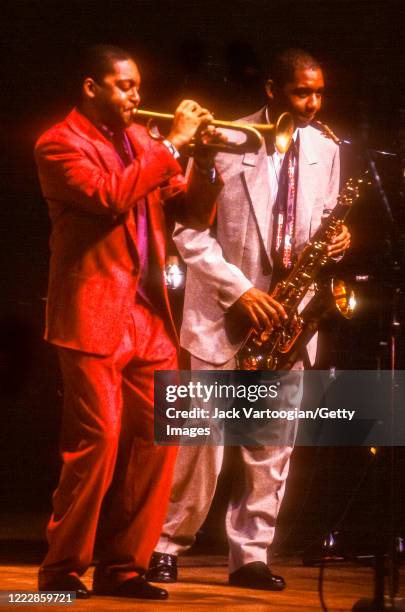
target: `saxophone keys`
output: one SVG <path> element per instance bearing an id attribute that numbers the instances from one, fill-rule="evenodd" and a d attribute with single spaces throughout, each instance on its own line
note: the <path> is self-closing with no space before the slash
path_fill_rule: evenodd
<path id="1" fill-rule="evenodd" d="M 252 355 L 243 358 L 242 363 L 242 369 L 245 370 L 256 370 L 260 369 L 260 356 L 256 357 Z"/>

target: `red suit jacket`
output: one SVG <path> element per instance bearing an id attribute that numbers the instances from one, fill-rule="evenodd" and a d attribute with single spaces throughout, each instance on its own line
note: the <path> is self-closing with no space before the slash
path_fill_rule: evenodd
<path id="1" fill-rule="evenodd" d="M 165 259 L 165 224 L 162 203 L 170 197 L 179 196 L 187 200 L 181 205 L 190 206 L 187 201 L 193 196 L 193 209 L 199 208 L 205 220 L 220 188 L 220 180 L 214 186 L 194 174 L 187 189 L 178 163 L 164 145 L 150 138 L 145 128 L 134 124 L 126 131 L 136 153 L 136 160 L 125 168 L 114 147 L 90 121 L 75 108 L 66 119 L 43 134 L 37 142 L 35 153 L 42 190 L 49 207 L 52 229 L 50 243 L 51 255 L 45 338 L 50 342 L 64 347 L 102 355 L 109 355 L 117 348 L 122 336 L 126 318 L 135 298 L 139 269 L 135 220 L 132 209 L 140 198 L 146 198 L 149 218 L 149 247 L 160 267 L 162 300 L 169 324 L 175 334 L 163 274 Z"/>

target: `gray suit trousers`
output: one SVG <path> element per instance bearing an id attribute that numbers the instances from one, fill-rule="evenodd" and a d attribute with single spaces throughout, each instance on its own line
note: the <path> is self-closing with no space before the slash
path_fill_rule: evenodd
<path id="1" fill-rule="evenodd" d="M 292 446 L 242 446 L 238 448 L 241 456 L 242 473 L 235 474 L 231 497 L 226 514 L 226 531 L 229 544 L 229 572 L 231 573 L 243 565 L 255 561 L 269 562 L 269 549 L 274 537 L 276 520 L 284 494 Z M 206 518 L 212 501 L 223 462 L 224 446 L 181 446 L 177 457 L 168 512 L 156 550 L 162 553 L 177 555 L 185 551 L 194 543 L 196 534 Z M 291 382 L 283 387 L 283 393 L 278 407 L 285 409 L 299 408 L 302 397 L 302 373 L 297 372 L 296 376 L 292 375 Z M 234 358 L 221 366 L 213 365 L 192 357 L 191 366 L 193 370 L 232 370 L 236 367 Z M 303 363 L 298 361 L 293 370 L 303 370 Z M 296 422 L 293 426 L 296 433 Z M 290 422 L 284 426 L 292 426 Z"/>

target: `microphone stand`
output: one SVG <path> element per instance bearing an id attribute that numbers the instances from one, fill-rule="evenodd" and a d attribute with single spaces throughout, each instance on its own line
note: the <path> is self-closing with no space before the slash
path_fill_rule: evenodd
<path id="1" fill-rule="evenodd" d="M 388 550 L 384 550 L 386 545 L 379 545 L 375 555 L 374 578 L 374 599 L 360 599 L 354 605 L 352 610 L 358 612 L 380 612 L 388 610 L 395 612 L 405 611 L 405 599 L 396 597 L 399 589 L 399 562 L 396 541 L 396 523 L 397 513 L 395 503 L 396 465 L 397 461 L 395 448 L 391 443 L 389 455 L 390 471 L 388 502 L 390 506 L 390 527 L 388 535 Z M 391 424 L 394 425 L 395 411 L 395 373 L 397 365 L 398 345 L 401 323 L 398 316 L 398 307 L 401 294 L 403 290 L 400 279 L 404 277 L 405 271 L 401 269 L 398 234 L 389 200 L 386 194 L 374 159 L 375 155 L 398 156 L 394 153 L 364 148 L 364 155 L 365 161 L 369 171 L 372 184 L 379 197 L 378 199 L 389 227 L 389 246 L 392 269 L 392 288 L 390 334 L 388 345 L 390 353 L 389 362 L 391 374 L 391 379 L 389 405 Z M 388 595 L 384 596 L 385 590 L 384 580 L 386 572 L 388 573 Z M 343 144 L 351 144 L 351 141 L 342 141 Z"/>
<path id="2" fill-rule="evenodd" d="M 388 344 L 390 352 L 390 362 L 391 380 L 389 405 L 391 424 L 394 425 L 395 407 L 395 372 L 397 364 L 398 344 L 401 323 L 398 317 L 398 304 L 402 291 L 400 279 L 405 277 L 405 270 L 401 269 L 400 246 L 397 229 L 389 200 L 384 189 L 375 161 L 375 156 L 400 157 L 395 152 L 368 148 L 368 124 L 364 122 L 361 141 L 363 157 L 370 175 L 371 183 L 379 197 L 378 198 L 389 227 L 389 239 L 387 240 L 393 273 L 391 281 L 394 285 L 392 296 L 390 335 Z M 389 503 L 391 510 L 390 533 L 388 534 L 389 546 L 387 552 L 385 543 L 380 545 L 375 553 L 374 578 L 374 599 L 361 599 L 354 604 L 352 610 L 358 612 L 383 612 L 389 610 L 393 612 L 405 611 L 405 599 L 396 597 L 399 587 L 399 564 L 395 533 L 396 525 L 396 513 L 394 503 L 396 464 L 396 455 L 395 448 L 391 444 L 390 451 Z M 318 121 L 314 121 L 313 125 L 340 146 L 347 145 L 351 146 L 357 144 L 347 139 L 341 139 L 326 125 Z M 327 548 L 331 545 L 331 552 L 335 547 L 334 534 L 330 534 L 331 541 L 325 539 L 323 560 L 328 553 Z M 386 563 L 388 559 L 389 593 L 386 597 L 384 593 L 385 585 Z M 344 554 L 335 555 L 336 560 L 344 560 Z"/>

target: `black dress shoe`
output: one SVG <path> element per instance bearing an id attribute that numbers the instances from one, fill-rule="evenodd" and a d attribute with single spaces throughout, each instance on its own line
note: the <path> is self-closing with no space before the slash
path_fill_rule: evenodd
<path id="1" fill-rule="evenodd" d="M 94 587 L 93 594 L 109 596 L 130 598 L 145 599 L 164 600 L 168 598 L 168 592 L 163 589 L 155 587 L 147 582 L 143 576 L 137 576 L 132 578 L 131 578 L 116 586 L 106 585 L 98 585 Z"/>
<path id="2" fill-rule="evenodd" d="M 177 556 L 169 554 L 154 552 L 150 561 L 149 568 L 146 573 L 146 578 L 152 582 L 167 583 L 172 583 L 177 581 Z"/>
<path id="3" fill-rule="evenodd" d="M 47 582 L 40 584 L 39 591 L 45 591 L 60 592 L 64 591 L 75 592 L 77 599 L 86 599 L 90 597 L 90 592 L 82 581 L 76 576 L 69 574 L 65 574 L 56 577 Z"/>
<path id="4" fill-rule="evenodd" d="M 229 585 L 248 588 L 265 590 L 280 591 L 284 589 L 286 585 L 284 579 L 280 576 L 274 575 L 269 568 L 264 562 L 251 562 L 241 567 L 229 576 Z"/>

